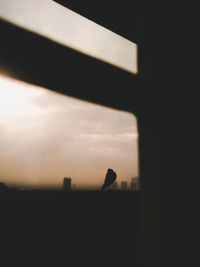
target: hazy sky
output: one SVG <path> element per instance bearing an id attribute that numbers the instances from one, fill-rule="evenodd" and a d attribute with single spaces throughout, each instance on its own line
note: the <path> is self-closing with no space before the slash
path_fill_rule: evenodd
<path id="1" fill-rule="evenodd" d="M 103 183 L 106 172 L 108 168 L 113 168 L 117 173 L 118 177 L 118 181 L 125 180 L 129 181 L 132 176 L 138 176 L 137 133 L 136 120 L 134 116 L 126 112 L 117 111 L 113 109 L 103 107 L 59 94 L 45 89 L 8 78 L 0 75 L 0 181 L 1 181 L 13 186 L 22 185 L 41 186 L 50 185 L 61 186 L 64 177 L 72 177 L 72 184 L 76 184 L 76 188 L 84 186 L 98 187 Z"/>

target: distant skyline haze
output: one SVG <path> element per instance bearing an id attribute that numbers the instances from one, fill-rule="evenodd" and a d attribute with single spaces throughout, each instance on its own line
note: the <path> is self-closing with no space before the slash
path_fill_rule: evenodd
<path id="1" fill-rule="evenodd" d="M 130 181 L 131 177 L 138 176 L 138 147 L 137 140 L 138 136 L 136 118 L 131 113 L 119 111 L 83 101 L 70 97 L 36 86 L 20 81 L 9 78 L 0 74 L 0 181 L 12 186 L 39 187 L 53 187 L 62 188 L 63 177 L 72 177 L 72 184 L 76 184 L 76 189 L 85 188 L 97 189 L 101 186 L 104 180 L 107 169 L 111 168 L 116 171 L 118 180 Z"/>

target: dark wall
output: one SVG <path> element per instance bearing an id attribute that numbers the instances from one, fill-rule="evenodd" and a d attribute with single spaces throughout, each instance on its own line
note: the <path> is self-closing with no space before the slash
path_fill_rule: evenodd
<path id="1" fill-rule="evenodd" d="M 87 192 L 51 192 L 7 193 L 0 195 L 1 207 L 1 240 L 4 245 L 2 249 L 2 255 L 5 255 L 5 251 L 8 253 L 7 260 L 8 265 L 18 264 L 26 266 L 28 264 L 40 266 L 48 265 L 64 265 L 77 266 L 81 265 L 94 266 L 111 266 L 115 265 L 136 266 L 140 266 L 141 249 L 140 248 L 140 223 L 139 197 L 138 192 L 133 193 L 129 192 Z"/>

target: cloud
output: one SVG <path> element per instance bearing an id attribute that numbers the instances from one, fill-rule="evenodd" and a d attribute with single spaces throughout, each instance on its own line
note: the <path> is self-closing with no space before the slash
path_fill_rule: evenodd
<path id="1" fill-rule="evenodd" d="M 73 181 L 78 184 L 91 184 L 96 185 L 101 183 L 106 169 L 110 167 L 115 169 L 119 174 L 120 179 L 129 179 L 133 174 L 137 175 L 137 165 L 138 161 L 137 148 L 137 127 L 135 117 L 131 114 L 114 110 L 68 97 L 34 86 L 8 79 L 1 82 L 2 77 L 0 77 L 0 84 L 4 86 L 9 90 L 13 90 L 20 91 L 21 95 L 16 102 L 8 103 L 9 109 L 4 103 L 4 110 L 0 109 L 0 117 L 1 121 L 0 128 L 1 133 L 0 140 L 0 155 L 1 177 L 11 183 L 38 184 L 62 184 L 62 180 L 64 176 L 73 176 Z M 26 90 L 31 90 L 28 94 Z"/>

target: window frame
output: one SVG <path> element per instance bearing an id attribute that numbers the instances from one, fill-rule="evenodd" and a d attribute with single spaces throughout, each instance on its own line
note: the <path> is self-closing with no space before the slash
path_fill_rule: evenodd
<path id="1" fill-rule="evenodd" d="M 157 193 L 153 187 L 157 182 L 152 174 L 157 170 L 157 150 L 153 149 L 155 155 L 153 158 L 151 148 L 156 145 L 156 139 L 155 132 L 150 130 L 149 120 L 152 120 L 152 113 L 147 114 L 147 110 L 146 103 L 143 96 L 146 86 L 140 71 L 143 67 L 140 55 L 142 50 L 139 49 L 139 75 L 134 75 L 106 63 L 82 54 L 73 50 L 53 42 L 35 34 L 29 32 L 0 19 L 0 27 L 3 37 L 0 46 L 1 52 L 0 71 L 6 75 L 10 75 L 14 78 L 33 84 L 37 85 L 65 94 L 91 102 L 130 112 L 136 115 L 138 121 L 139 141 L 139 173 L 142 180 L 141 208 L 142 218 L 142 258 L 145 259 L 142 266 L 159 266 L 161 252 L 159 251 L 160 243 L 159 220 L 159 210 L 157 198 L 152 197 Z M 149 186 L 147 180 L 148 174 L 152 179 L 153 183 Z M 71 74 L 67 78 L 67 87 L 65 82 L 67 71 Z M 85 90 L 80 90 L 80 83 Z M 149 164 L 145 163 L 149 158 Z"/>

